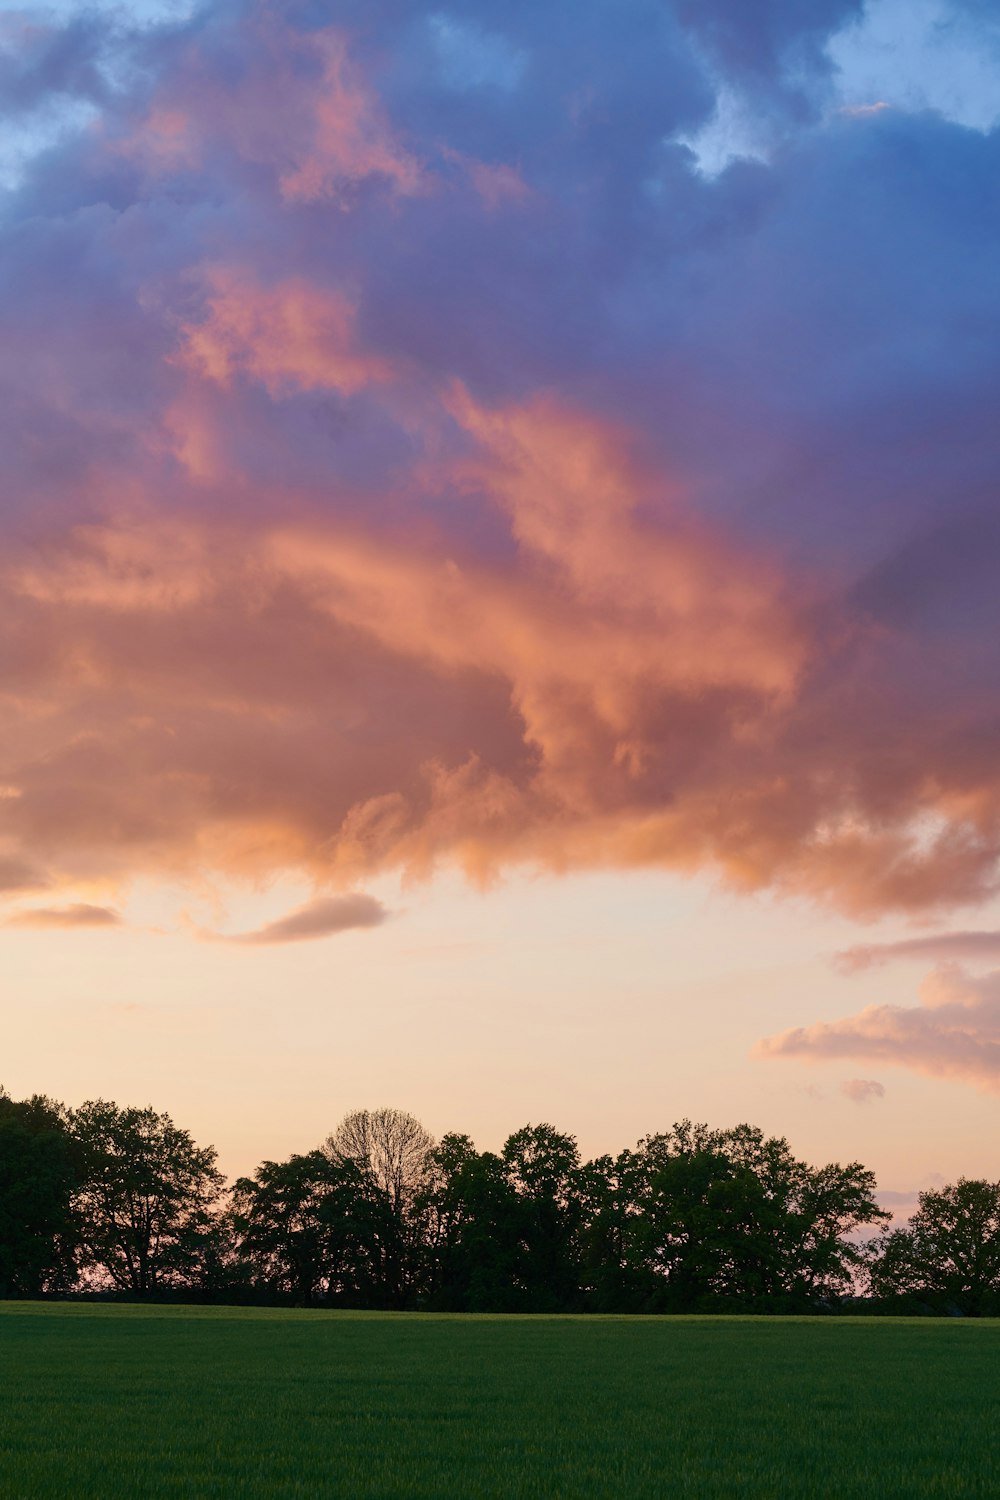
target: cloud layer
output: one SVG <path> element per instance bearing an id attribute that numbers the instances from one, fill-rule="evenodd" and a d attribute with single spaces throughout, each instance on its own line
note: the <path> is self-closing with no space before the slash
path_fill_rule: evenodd
<path id="1" fill-rule="evenodd" d="M 32 159 L 2 205 L 0 437 L 7 460 L 0 524 L 0 881 L 7 891 L 210 871 L 255 878 L 292 870 L 345 886 L 388 866 L 420 874 L 447 860 L 483 881 L 509 863 L 709 869 L 737 886 L 796 890 L 858 913 L 945 908 L 995 891 L 1000 832 L 995 675 L 1000 621 L 995 247 L 1000 139 L 924 114 L 826 112 L 830 72 L 824 41 L 861 9 L 849 1 L 545 6 L 225 3 L 129 35 L 117 21 L 7 20 L 5 109 L 27 120 L 45 101 L 88 113 Z M 705 180 L 682 141 L 712 119 L 720 87 L 735 89 L 767 124 L 774 154 Z"/>

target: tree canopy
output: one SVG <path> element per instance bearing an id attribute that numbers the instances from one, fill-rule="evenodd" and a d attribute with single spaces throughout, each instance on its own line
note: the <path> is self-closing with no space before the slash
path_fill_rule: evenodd
<path id="1" fill-rule="evenodd" d="M 41 1095 L 17 1102 L 0 1089 L 0 1296 L 34 1296 L 75 1291 L 144 1297 L 174 1295 L 334 1306 L 512 1312 L 811 1311 L 857 1305 L 862 1290 L 875 1306 L 980 1314 L 1000 1310 L 1000 1183 L 967 1180 L 924 1193 L 909 1224 L 887 1228 L 871 1172 L 857 1161 L 813 1166 L 796 1157 L 787 1141 L 746 1123 L 722 1130 L 685 1119 L 617 1154 L 583 1160 L 576 1139 L 546 1122 L 521 1126 L 495 1151 L 479 1149 L 468 1135 L 448 1132 L 438 1143 L 412 1114 L 389 1108 L 349 1112 L 319 1147 L 262 1165 L 227 1189 L 212 1146 L 201 1146 L 166 1113 L 93 1099 L 73 1110 Z"/>
<path id="2" fill-rule="evenodd" d="M 0 1297 L 38 1295 L 45 1291 L 65 1290 L 74 1284 L 77 1269 L 78 1221 L 72 1201 L 82 1182 L 80 1159 L 64 1107 L 39 1094 L 23 1101 L 16 1101 L 0 1088 Z"/>
<path id="3" fill-rule="evenodd" d="M 947 1309 L 973 1314 L 1000 1313 L 1000 1182 L 961 1178 L 956 1184 L 920 1193 L 918 1209 L 907 1225 L 890 1230 L 873 1247 L 870 1275 L 870 1287 L 877 1297 L 903 1297 L 944 1305 Z"/>
<path id="4" fill-rule="evenodd" d="M 237 1259 L 250 1271 L 252 1283 L 280 1298 L 284 1295 L 305 1306 L 318 1302 L 351 1306 L 381 1306 L 391 1299 L 399 1255 L 399 1226 L 389 1195 L 367 1170 L 348 1158 L 335 1159 L 320 1149 L 279 1162 L 264 1162 L 251 1178 L 240 1178 L 233 1187 L 232 1214 Z"/>
<path id="5" fill-rule="evenodd" d="M 210 1250 L 215 1224 L 214 1212 L 224 1179 L 217 1169 L 215 1148 L 196 1146 L 189 1132 L 176 1126 L 168 1114 L 158 1114 L 151 1108 L 122 1108 L 105 1100 L 94 1100 L 69 1113 L 71 1129 L 82 1158 L 83 1180 L 76 1199 L 83 1265 L 118 1288 L 143 1296 L 159 1288 L 189 1284 L 196 1279 Z"/>

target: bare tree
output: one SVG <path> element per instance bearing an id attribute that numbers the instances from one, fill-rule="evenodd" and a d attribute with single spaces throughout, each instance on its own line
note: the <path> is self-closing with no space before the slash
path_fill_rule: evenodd
<path id="1" fill-rule="evenodd" d="M 397 1213 L 407 1209 L 418 1191 L 426 1182 L 435 1141 L 418 1120 L 409 1113 L 389 1108 L 375 1110 L 359 1110 L 348 1113 L 323 1145 L 330 1158 L 351 1161 L 370 1172 L 379 1186 L 387 1193 Z"/>

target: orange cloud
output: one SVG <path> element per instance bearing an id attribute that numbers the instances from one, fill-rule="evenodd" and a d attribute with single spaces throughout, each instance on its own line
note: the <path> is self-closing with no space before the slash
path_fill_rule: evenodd
<path id="1" fill-rule="evenodd" d="M 363 348 L 347 304 L 294 278 L 269 286 L 227 269 L 213 273 L 205 316 L 191 320 L 164 424 L 147 437 L 148 473 L 97 471 L 80 479 L 80 507 L 104 518 L 10 546 L 0 566 L 0 709 L 4 724 L 0 837 L 8 856 L 51 883 L 215 870 L 259 880 L 286 869 L 347 887 L 386 867 L 421 874 L 448 860 L 483 882 L 506 866 L 707 868 L 741 889 L 776 885 L 864 914 L 892 907 L 916 910 L 986 892 L 995 876 L 994 796 L 982 781 L 976 806 L 955 803 L 947 763 L 930 764 L 917 724 L 907 758 L 894 757 L 883 775 L 848 776 L 859 722 L 879 723 L 884 697 L 873 688 L 868 717 L 844 710 L 830 659 L 851 649 L 863 663 L 872 640 L 815 610 L 807 578 L 792 587 L 778 562 L 692 517 L 685 490 L 625 427 L 549 394 L 490 406 L 460 386 L 417 391 L 394 377 L 391 390 L 409 424 L 410 455 L 377 492 L 338 486 L 329 498 L 258 478 L 252 458 L 229 452 L 235 432 L 251 443 L 259 403 L 293 391 L 386 390 L 390 369 Z M 485 547 L 387 517 L 416 516 L 429 497 L 488 514 L 500 540 Z M 182 410 L 200 420 L 198 489 L 178 490 L 177 444 Z"/>
<path id="2" fill-rule="evenodd" d="M 357 342 L 355 311 L 343 295 L 322 291 L 297 278 L 265 289 L 249 275 L 232 268 L 216 267 L 205 272 L 207 313 L 202 321 L 184 326 L 182 359 L 203 376 L 227 386 L 238 372 L 257 380 L 275 397 L 290 389 L 310 390 L 327 389 L 350 395 L 368 384 L 388 380 L 392 374 L 387 362 L 362 352 Z"/>
<path id="3" fill-rule="evenodd" d="M 664 481 L 632 454 L 629 434 L 549 399 L 489 412 L 458 391 L 440 421 L 460 420 L 465 443 L 460 458 L 432 457 L 410 483 L 480 489 L 509 525 L 515 552 L 507 559 L 442 555 L 439 538 L 389 537 L 321 518 L 299 503 L 295 522 L 243 519 L 237 529 L 207 516 L 164 518 L 135 509 L 8 557 L 0 576 L 7 617 L 42 622 L 63 645 L 31 675 L 36 712 L 16 712 L 3 773 L 20 792 L 0 809 L 14 840 L 66 874 L 205 865 L 252 873 L 293 866 L 347 882 L 386 864 L 424 870 L 452 858 L 481 880 L 509 861 L 697 864 L 726 857 L 702 811 L 718 797 L 704 747 L 752 756 L 792 697 L 810 642 L 778 575 L 764 560 L 734 553 L 686 519 L 679 496 L 667 524 L 655 527 L 639 516 Z M 321 317 L 301 343 L 276 337 L 287 306 L 278 294 L 245 310 L 227 279 L 205 325 L 215 341 L 196 355 L 221 379 L 237 364 L 267 380 L 343 381 L 344 348 L 334 352 Z"/>
<path id="4" fill-rule="evenodd" d="M 379 108 L 375 96 L 350 65 L 343 37 L 331 29 L 314 34 L 310 42 L 322 64 L 321 81 L 312 104 L 312 124 L 310 145 L 297 162 L 280 175 L 281 192 L 289 200 L 313 201 L 342 195 L 346 187 L 372 176 L 384 179 L 395 191 L 409 195 L 421 189 L 422 173 L 416 161 L 394 137 Z"/>

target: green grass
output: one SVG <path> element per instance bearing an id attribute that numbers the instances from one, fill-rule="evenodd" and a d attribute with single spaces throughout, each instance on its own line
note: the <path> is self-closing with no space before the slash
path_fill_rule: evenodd
<path id="1" fill-rule="evenodd" d="M 557 1497 L 753 1497 L 998 1496 L 1000 1490 L 1000 1321 L 528 1318 L 329 1314 L 287 1311 L 0 1303 L 0 1496 L 84 1500 L 88 1497 L 364 1497 L 397 1500 Z"/>

